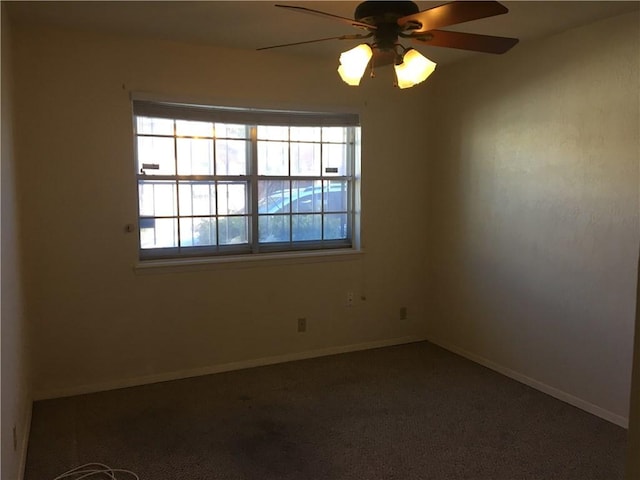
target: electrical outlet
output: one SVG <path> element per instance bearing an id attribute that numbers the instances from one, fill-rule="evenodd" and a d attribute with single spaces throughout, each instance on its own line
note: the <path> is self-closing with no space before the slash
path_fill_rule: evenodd
<path id="1" fill-rule="evenodd" d="M 354 293 L 352 292 L 348 292 L 347 294 L 347 298 L 346 303 L 347 307 L 353 307 L 354 303 Z"/>
<path id="2" fill-rule="evenodd" d="M 300 333 L 306 332 L 307 322 L 306 318 L 298 318 L 297 323 L 297 331 Z"/>
<path id="3" fill-rule="evenodd" d="M 17 432 L 16 427 L 14 424 L 12 432 L 13 438 L 13 448 L 14 452 L 17 451 Z"/>
<path id="4" fill-rule="evenodd" d="M 408 318 L 407 315 L 407 307 L 401 307 L 399 312 L 399 316 L 400 320 L 405 320 Z"/>

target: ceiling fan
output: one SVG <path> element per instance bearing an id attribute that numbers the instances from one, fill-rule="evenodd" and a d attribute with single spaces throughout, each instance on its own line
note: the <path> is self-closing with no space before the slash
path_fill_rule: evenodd
<path id="1" fill-rule="evenodd" d="M 401 89 L 410 87 L 425 80 L 434 70 L 436 64 L 412 48 L 407 48 L 399 43 L 399 38 L 412 40 L 415 44 L 459 49 L 494 54 L 505 53 L 518 43 L 518 39 L 444 30 L 440 28 L 507 13 L 508 9 L 497 1 L 455 1 L 421 11 L 413 1 L 370 1 L 359 4 L 355 10 L 353 19 L 299 6 L 275 4 L 276 7 L 296 12 L 315 15 L 367 31 L 365 33 L 343 35 L 258 48 L 262 50 L 333 40 L 347 40 L 372 39 L 370 43 L 364 43 L 342 54 L 340 58 L 341 64 L 338 71 L 343 80 L 350 85 L 358 85 L 367 65 L 371 64 L 372 71 L 376 67 L 394 63 L 398 85 Z"/>

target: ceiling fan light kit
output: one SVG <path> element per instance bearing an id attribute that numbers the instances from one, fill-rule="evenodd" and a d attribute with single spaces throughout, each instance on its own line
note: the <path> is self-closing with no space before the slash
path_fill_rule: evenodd
<path id="1" fill-rule="evenodd" d="M 410 48 L 405 52 L 402 63 L 394 65 L 397 81 L 397 85 L 400 89 L 409 88 L 426 80 L 434 71 L 436 67 L 436 63 L 420 54 L 417 50 Z"/>
<path id="2" fill-rule="evenodd" d="M 401 38 L 408 39 L 416 44 L 460 49 L 486 53 L 499 54 L 505 53 L 518 43 L 519 39 L 441 30 L 439 28 L 507 13 L 508 9 L 496 1 L 455 1 L 421 11 L 413 1 L 380 1 L 370 0 L 359 4 L 352 19 L 303 7 L 276 4 L 277 7 L 308 14 L 319 16 L 365 30 L 366 34 L 331 37 L 260 48 L 258 50 L 284 47 L 330 40 L 349 40 L 373 38 L 373 42 L 361 44 L 341 54 L 338 72 L 344 82 L 352 86 L 358 86 L 369 64 L 372 71 L 376 67 L 393 64 L 396 75 L 396 85 L 402 89 L 411 87 L 422 82 L 432 74 L 437 64 L 425 57 L 413 48 L 406 48 L 397 40 Z"/>
<path id="3" fill-rule="evenodd" d="M 361 44 L 350 50 L 343 52 L 340 56 L 340 65 L 338 68 L 338 72 L 343 81 L 349 85 L 354 86 L 358 86 L 370 60 L 373 55 L 373 51 L 367 43 Z"/>

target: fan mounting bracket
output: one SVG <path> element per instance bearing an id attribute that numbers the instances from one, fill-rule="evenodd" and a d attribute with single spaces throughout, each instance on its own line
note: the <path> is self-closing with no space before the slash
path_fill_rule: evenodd
<path id="1" fill-rule="evenodd" d="M 427 42 L 433 39 L 433 34 L 429 32 L 415 33 L 406 33 L 400 32 L 399 35 L 401 37 L 420 41 Z"/>

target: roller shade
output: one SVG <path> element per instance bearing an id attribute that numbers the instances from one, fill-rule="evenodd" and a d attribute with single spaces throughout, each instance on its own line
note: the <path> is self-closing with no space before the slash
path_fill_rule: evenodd
<path id="1" fill-rule="evenodd" d="M 144 100 L 133 100 L 133 111 L 136 116 L 156 117 L 174 119 L 240 124 L 278 126 L 334 126 L 339 127 L 360 126 L 359 115 L 351 113 L 314 112 L 289 111 L 219 107 L 148 101 Z"/>

